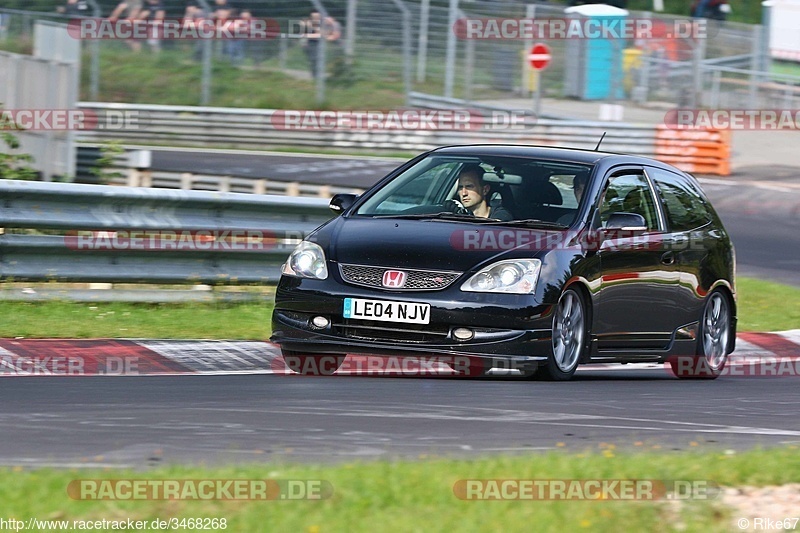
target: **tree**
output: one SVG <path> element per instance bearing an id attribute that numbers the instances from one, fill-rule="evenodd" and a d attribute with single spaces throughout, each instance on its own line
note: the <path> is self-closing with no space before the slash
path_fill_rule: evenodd
<path id="1" fill-rule="evenodd" d="M 20 143 L 16 136 L 8 130 L 19 130 L 10 113 L 3 111 L 0 103 L 0 139 L 5 146 L 5 148 L 0 145 L 0 179 L 11 179 L 34 180 L 38 178 L 37 172 L 27 164 L 33 161 L 33 157 L 29 154 L 19 153 L 13 153 L 13 151 L 19 149 Z"/>

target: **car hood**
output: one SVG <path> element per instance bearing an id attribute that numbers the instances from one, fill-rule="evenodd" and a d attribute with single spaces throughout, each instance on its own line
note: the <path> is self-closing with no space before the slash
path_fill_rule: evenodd
<path id="1" fill-rule="evenodd" d="M 506 255 L 536 257 L 541 252 L 523 244 L 523 250 L 518 252 L 520 231 L 527 242 L 549 233 L 544 231 L 474 223 L 432 219 L 414 220 L 395 218 L 369 218 L 341 217 L 325 227 L 315 235 L 317 241 L 326 246 L 329 259 L 343 263 L 405 268 L 459 271 L 467 271 L 491 259 Z"/>

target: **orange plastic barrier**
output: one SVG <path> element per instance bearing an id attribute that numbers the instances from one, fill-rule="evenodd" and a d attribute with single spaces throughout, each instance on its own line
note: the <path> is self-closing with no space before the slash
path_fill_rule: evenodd
<path id="1" fill-rule="evenodd" d="M 724 176 L 730 175 L 731 135 L 730 130 L 696 129 L 671 129 L 664 125 L 657 127 L 655 147 L 655 158 L 675 166 L 687 172 L 702 174 L 710 174 Z"/>

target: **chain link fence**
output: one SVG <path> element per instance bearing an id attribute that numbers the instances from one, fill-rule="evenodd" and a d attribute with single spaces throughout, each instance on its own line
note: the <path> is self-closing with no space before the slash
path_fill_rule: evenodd
<path id="1" fill-rule="evenodd" d="M 591 64 L 604 65 L 597 58 L 599 45 L 591 39 L 544 39 L 552 54 L 549 66 L 536 77 L 526 58 L 536 39 L 466 39 L 456 35 L 454 24 L 461 19 L 564 19 L 573 16 L 565 12 L 565 6 L 482 0 L 441 1 L 415 0 L 240 0 L 228 16 L 267 20 L 277 30 L 271 39 L 227 40 L 112 39 L 84 42 L 81 97 L 92 101 L 100 91 L 105 100 L 134 100 L 137 96 L 115 82 L 112 66 L 119 70 L 121 61 L 132 69 L 145 62 L 149 64 L 147 84 L 181 83 L 179 99 L 165 91 L 164 99 L 147 103 L 218 105 L 219 89 L 240 79 L 230 73 L 266 81 L 262 91 L 285 95 L 273 107 L 293 106 L 292 87 L 313 87 L 316 105 L 326 105 L 332 90 L 345 91 L 367 86 L 373 95 L 419 92 L 471 101 L 528 98 L 538 89 L 546 97 L 663 104 L 669 106 L 708 106 L 760 108 L 794 106 L 800 102 L 800 76 L 771 74 L 766 35 L 760 26 L 710 20 L 706 39 L 669 37 L 667 30 L 686 23 L 686 18 L 630 11 L 629 19 L 653 21 L 653 38 L 611 39 L 604 51 L 607 88 L 599 93 L 588 90 L 592 83 Z M 31 42 L 34 20 L 69 21 L 68 15 L 0 9 L 0 48 L 22 53 Z M 214 0 L 199 0 L 196 10 L 188 9 L 186 0 L 164 0 L 164 17 L 171 19 L 204 19 L 219 11 Z M 257 94 L 244 94 L 234 105 L 241 107 L 265 107 Z M 115 2 L 102 0 L 96 7 L 105 18 L 115 9 Z M 311 13 L 320 12 L 317 37 Z M 89 4 L 85 16 L 95 15 Z"/>

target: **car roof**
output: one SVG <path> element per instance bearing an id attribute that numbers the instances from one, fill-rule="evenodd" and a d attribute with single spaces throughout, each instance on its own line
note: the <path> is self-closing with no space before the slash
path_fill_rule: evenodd
<path id="1" fill-rule="evenodd" d="M 439 154 L 470 156 L 495 156 L 518 157 L 540 159 L 587 164 L 595 164 L 601 160 L 608 159 L 607 164 L 628 164 L 656 166 L 683 174 L 682 172 L 672 166 L 650 158 L 640 156 L 573 148 L 542 146 L 495 144 L 473 144 L 471 145 L 457 145 L 438 148 L 431 152 Z"/>

